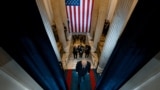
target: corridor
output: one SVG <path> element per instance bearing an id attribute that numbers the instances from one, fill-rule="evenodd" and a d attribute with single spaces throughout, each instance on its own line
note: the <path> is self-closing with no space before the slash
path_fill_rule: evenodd
<path id="1" fill-rule="evenodd" d="M 66 80 L 68 88 L 68 90 L 78 90 L 78 75 L 75 70 L 77 62 L 82 60 L 84 59 L 90 62 L 91 66 L 91 69 L 89 75 L 85 75 L 85 79 L 83 80 L 82 78 L 80 85 L 80 90 L 94 90 L 96 85 L 97 77 L 98 77 L 96 73 L 96 67 L 93 63 L 92 59 L 92 55 L 90 51 L 90 54 L 88 58 L 85 58 L 85 54 L 84 52 L 81 59 L 79 56 L 79 54 L 78 54 L 76 59 L 75 60 L 74 56 L 72 52 L 73 50 L 73 46 L 77 46 L 81 44 L 82 44 L 83 47 L 84 45 L 85 47 L 86 43 L 81 43 L 79 38 L 78 40 L 76 40 L 73 44 L 73 42 L 72 40 L 71 43 L 71 48 L 68 60 L 67 67 L 65 71 Z M 73 37 L 72 39 L 73 41 Z M 88 42 L 87 40 L 86 42 Z M 86 36 L 85 37 L 86 39 Z"/>

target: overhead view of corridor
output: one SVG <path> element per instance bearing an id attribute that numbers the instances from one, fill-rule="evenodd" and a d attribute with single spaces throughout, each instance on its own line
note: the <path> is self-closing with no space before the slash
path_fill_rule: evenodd
<path id="1" fill-rule="evenodd" d="M 86 39 L 82 39 L 82 38 L 86 38 L 86 35 L 73 35 L 73 39 L 72 37 L 73 42 L 71 44 L 72 48 L 71 46 L 71 51 L 69 55 L 68 62 L 66 66 L 66 79 L 69 90 L 94 90 L 96 83 L 97 78 L 98 80 L 98 75 L 96 73 L 96 67 L 92 59 L 96 59 L 92 57 L 91 53 L 90 53 L 90 49 L 88 47 L 87 49 Z M 89 74 L 85 75 L 84 78 L 86 79 L 82 79 L 80 85 L 78 89 L 78 74 L 76 70 L 77 66 L 77 63 L 83 60 L 84 60 L 88 61 L 91 64 Z M 89 52 L 88 54 L 90 55 L 87 55 L 87 52 Z M 86 51 L 88 50 L 89 50 L 89 51 Z M 98 58 L 97 59 L 98 61 Z"/>
<path id="2" fill-rule="evenodd" d="M 15 0 L 2 2 L 2 23 L 0 33 L 0 90 L 160 90 L 160 29 L 159 25 L 160 15 L 159 10 L 160 6 L 158 1 L 152 0 Z"/>

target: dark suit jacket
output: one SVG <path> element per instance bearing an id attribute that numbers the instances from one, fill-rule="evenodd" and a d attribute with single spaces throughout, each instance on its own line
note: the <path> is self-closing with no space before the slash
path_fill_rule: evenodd
<path id="1" fill-rule="evenodd" d="M 81 61 L 79 61 L 78 63 L 77 61 L 76 70 L 77 71 L 79 76 L 83 76 L 88 72 L 89 74 L 90 71 L 91 65 L 87 60 L 87 64 L 85 68 L 83 70 Z"/>

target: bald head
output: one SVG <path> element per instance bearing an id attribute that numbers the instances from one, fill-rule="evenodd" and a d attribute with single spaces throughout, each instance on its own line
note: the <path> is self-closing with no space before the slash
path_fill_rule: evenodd
<path id="1" fill-rule="evenodd" d="M 87 61 L 86 60 L 82 60 L 81 64 L 82 62 L 82 66 L 86 66 L 87 65 Z"/>

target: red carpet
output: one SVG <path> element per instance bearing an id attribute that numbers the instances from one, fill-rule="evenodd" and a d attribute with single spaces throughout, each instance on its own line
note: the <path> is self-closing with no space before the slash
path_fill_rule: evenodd
<path id="1" fill-rule="evenodd" d="M 67 70 L 67 74 L 66 78 L 68 89 L 69 90 L 71 90 L 71 84 L 72 74 L 72 70 Z"/>
<path id="2" fill-rule="evenodd" d="M 67 70 L 66 75 L 66 79 L 68 90 L 77 90 L 76 85 L 77 85 L 77 81 L 76 78 L 77 78 L 74 70 Z M 85 85 L 82 85 L 82 88 L 85 90 L 95 90 L 96 84 L 95 74 L 94 76 L 95 73 L 93 69 L 92 71 L 91 69 L 90 74 L 88 77 L 88 79 L 86 79 L 86 81 Z M 89 86 L 86 86 L 87 85 Z"/>
<path id="3" fill-rule="evenodd" d="M 96 84 L 95 76 L 94 75 L 94 71 L 92 69 L 90 72 L 90 78 L 91 86 L 92 90 L 95 90 Z"/>

